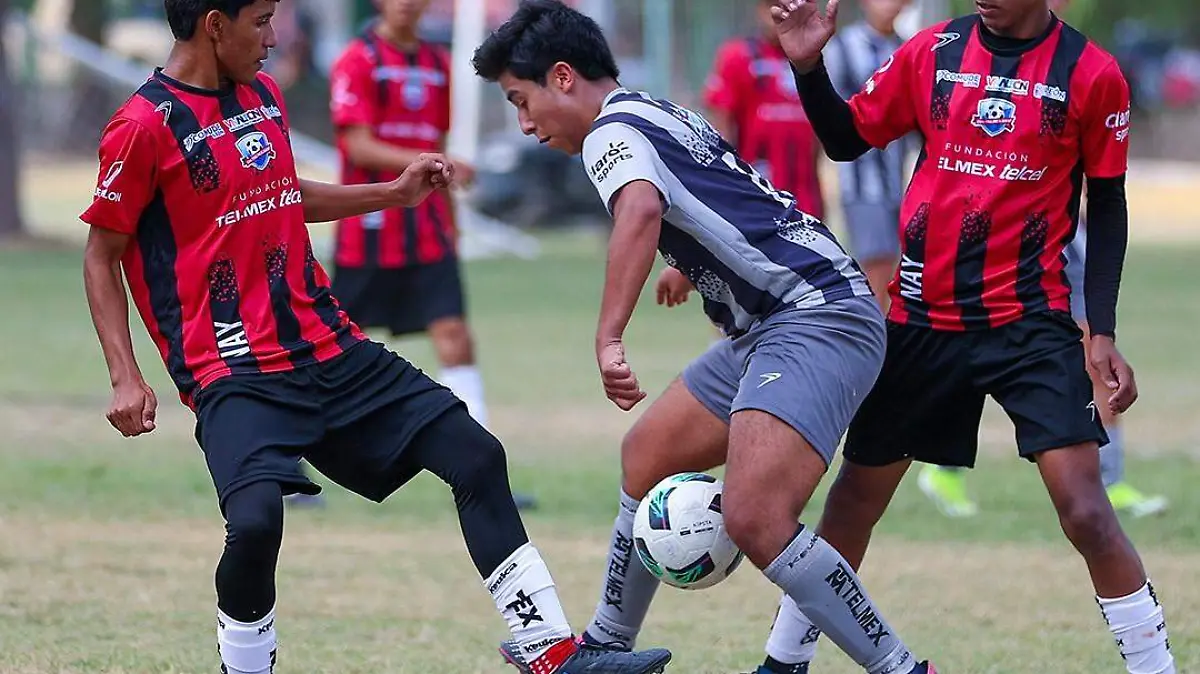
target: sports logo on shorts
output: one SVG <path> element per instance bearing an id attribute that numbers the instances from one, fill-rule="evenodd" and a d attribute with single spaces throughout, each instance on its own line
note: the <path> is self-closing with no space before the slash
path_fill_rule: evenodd
<path id="1" fill-rule="evenodd" d="M 237 139 L 236 146 L 241 156 L 241 162 L 244 168 L 254 168 L 260 171 L 265 170 L 270 163 L 276 156 L 275 150 L 264 132 L 256 131 Z"/>
<path id="2" fill-rule="evenodd" d="M 976 114 L 971 120 L 971 124 L 981 129 L 990 137 L 996 137 L 1004 133 L 1013 131 L 1015 127 L 1016 105 L 1008 100 L 996 98 L 986 98 L 979 101 Z"/>

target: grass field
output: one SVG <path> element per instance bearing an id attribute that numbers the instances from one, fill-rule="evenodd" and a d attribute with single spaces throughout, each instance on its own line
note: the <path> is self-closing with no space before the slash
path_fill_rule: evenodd
<path id="1" fill-rule="evenodd" d="M 108 383 L 82 295 L 77 249 L 30 248 L 0 251 L 0 344 L 0 516 L 0 674 L 215 673 L 212 574 L 224 534 L 187 411 L 179 405 L 139 325 L 134 325 L 141 360 L 162 401 L 158 431 L 142 439 L 124 440 L 104 422 Z M 1083 565 L 1063 538 L 1034 469 L 1014 456 L 1010 426 L 994 407 L 985 419 L 982 462 L 971 478 L 984 512 L 972 521 L 943 520 L 908 481 L 884 521 L 863 572 L 872 593 L 914 648 L 936 658 L 941 671 L 976 674 L 1029 671 L 1096 673 L 1124 671 L 1095 605 Z M 618 483 L 617 444 L 632 419 L 604 400 L 595 373 L 591 343 L 601 270 L 600 242 L 586 235 L 561 235 L 548 240 L 546 253 L 538 262 L 486 261 L 469 265 L 467 283 L 496 432 L 509 446 L 514 484 L 539 496 L 544 507 L 526 518 L 531 532 L 548 559 L 574 623 L 584 625 L 596 598 Z M 504 672 L 492 646 L 505 633 L 465 554 L 446 489 L 422 476 L 383 506 L 372 506 L 332 486 L 326 511 L 289 513 L 279 584 L 280 673 Z M 1127 522 L 1164 599 L 1181 673 L 1200 669 L 1200 588 L 1195 581 L 1200 560 L 1199 390 L 1193 377 L 1200 367 L 1191 329 L 1200 324 L 1198 247 L 1138 245 L 1131 252 L 1122 307 L 1122 345 L 1138 369 L 1143 396 L 1128 418 L 1129 472 L 1138 484 L 1171 497 L 1173 509 L 1163 517 Z M 726 583 L 699 594 L 662 589 L 642 642 L 675 649 L 674 672 L 742 672 L 758 661 L 778 594 L 748 564 Z M 694 303 L 668 311 L 646 299 L 627 339 L 630 359 L 649 391 L 659 391 L 711 336 Z M 827 641 L 815 672 L 836 674 L 855 670 Z M 394 345 L 418 364 L 432 366 L 431 350 L 419 339 Z"/>

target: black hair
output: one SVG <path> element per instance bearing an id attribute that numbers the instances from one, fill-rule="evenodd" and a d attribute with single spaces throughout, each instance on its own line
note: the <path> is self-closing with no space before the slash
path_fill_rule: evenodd
<path id="1" fill-rule="evenodd" d="M 474 53 L 473 64 L 476 73 L 485 80 L 495 82 L 506 70 L 519 79 L 534 81 L 545 86 L 547 72 L 557 62 L 566 62 L 588 81 L 619 78 L 619 69 L 600 27 L 590 17 L 567 6 L 558 0 L 523 0 L 516 12 L 502 25 L 490 34 Z"/>
<path id="2" fill-rule="evenodd" d="M 174 37 L 179 40 L 188 40 L 193 37 L 202 19 L 211 11 L 219 11 L 235 20 L 243 8 L 253 4 L 257 0 L 164 0 L 164 8 L 168 24 Z"/>

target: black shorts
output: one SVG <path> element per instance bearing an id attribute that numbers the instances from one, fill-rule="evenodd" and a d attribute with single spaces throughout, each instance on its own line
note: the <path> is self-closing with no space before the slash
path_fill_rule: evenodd
<path id="1" fill-rule="evenodd" d="M 1108 442 L 1093 397 L 1093 390 L 1086 366 L 1081 330 L 1067 313 L 1056 311 L 1036 314 L 994 329 L 968 332 L 944 332 L 889 323 L 887 351 L 882 370 L 871 393 L 865 399 L 848 430 L 844 454 L 848 461 L 865 466 L 883 466 L 908 458 L 940 465 L 974 467 L 977 452 L 979 428 L 985 396 L 993 396 L 1014 423 L 1019 454 L 1031 461 L 1037 452 L 1089 442 Z"/>
<path id="2" fill-rule="evenodd" d="M 298 463 L 303 458 L 332 481 L 370 500 L 381 502 L 421 470 L 401 460 L 405 449 L 423 427 L 461 402 L 448 390 L 378 342 L 363 341 L 331 360 L 281 373 L 230 375 L 205 387 L 196 397 L 196 438 L 204 453 L 222 508 L 228 495 L 247 484 L 267 480 L 279 482 L 285 493 L 318 494 L 321 488 L 309 480 Z"/>
<path id="3" fill-rule="evenodd" d="M 458 259 L 451 258 L 437 263 L 393 268 L 336 266 L 332 286 L 332 293 L 353 321 L 364 329 L 380 328 L 389 330 L 394 336 L 424 332 L 430 323 L 438 319 L 465 317 L 465 300 Z"/>

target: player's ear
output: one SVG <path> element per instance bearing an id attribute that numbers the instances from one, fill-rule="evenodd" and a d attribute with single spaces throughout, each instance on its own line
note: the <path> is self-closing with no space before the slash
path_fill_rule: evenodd
<path id="1" fill-rule="evenodd" d="M 577 75 L 573 68 L 569 64 L 560 61 L 555 63 L 551 68 L 547 82 L 565 93 L 569 93 L 575 82 Z"/>
<path id="2" fill-rule="evenodd" d="M 201 25 L 209 38 L 215 41 L 220 41 L 226 29 L 226 17 L 223 12 L 216 10 L 211 10 L 205 14 Z"/>

